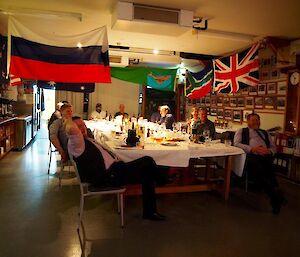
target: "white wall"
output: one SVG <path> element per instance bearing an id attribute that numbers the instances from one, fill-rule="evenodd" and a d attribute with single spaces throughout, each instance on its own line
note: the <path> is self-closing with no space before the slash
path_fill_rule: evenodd
<path id="1" fill-rule="evenodd" d="M 97 83 L 95 86 L 95 92 L 90 94 L 89 110 L 89 114 L 94 110 L 97 103 L 102 103 L 102 109 L 113 115 L 119 110 L 119 104 L 122 103 L 125 105 L 125 110 L 130 116 L 134 114 L 137 115 L 138 113 L 139 86 L 140 85 L 124 81 L 118 79 L 112 78 L 112 84 L 103 84 Z"/>

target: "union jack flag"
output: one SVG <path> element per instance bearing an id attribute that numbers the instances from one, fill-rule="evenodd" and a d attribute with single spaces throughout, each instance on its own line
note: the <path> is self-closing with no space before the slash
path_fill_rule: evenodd
<path id="1" fill-rule="evenodd" d="M 222 93 L 232 93 L 249 86 L 256 86 L 259 82 L 259 77 L 258 70 L 259 68 L 258 51 L 260 44 L 256 43 L 250 48 L 239 53 L 226 57 L 214 60 L 214 91 Z"/>

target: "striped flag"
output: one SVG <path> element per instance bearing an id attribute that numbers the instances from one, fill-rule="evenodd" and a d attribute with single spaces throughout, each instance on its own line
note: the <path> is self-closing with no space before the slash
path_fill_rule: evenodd
<path id="1" fill-rule="evenodd" d="M 259 77 L 258 73 L 259 65 L 258 55 L 258 51 L 260 44 L 256 43 L 250 48 L 238 53 L 229 56 L 214 60 L 214 91 L 225 93 L 232 93 L 249 86 L 256 86 L 259 82 Z"/>
<path id="2" fill-rule="evenodd" d="M 106 27 L 101 27 L 85 33 L 74 35 L 60 35 L 48 33 L 44 31 L 33 31 L 21 23 L 14 17 L 10 17 L 9 23 L 11 34 L 9 46 L 11 50 L 10 63 L 10 73 L 18 77 L 35 80 L 43 80 L 70 83 L 92 83 L 96 82 L 103 83 L 111 83 L 110 69 L 109 65 L 108 46 Z"/>

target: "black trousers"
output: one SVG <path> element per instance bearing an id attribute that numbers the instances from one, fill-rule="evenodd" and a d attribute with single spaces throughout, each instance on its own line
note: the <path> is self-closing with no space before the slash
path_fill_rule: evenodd
<path id="1" fill-rule="evenodd" d="M 151 214 L 157 211 L 156 203 L 155 184 L 161 184 L 159 185 L 165 184 L 166 180 L 166 174 L 163 174 L 158 167 L 152 157 L 145 156 L 136 160 L 126 163 L 121 161 L 113 164 L 108 171 L 109 173 L 110 179 L 113 185 L 139 184 L 143 185 L 142 186 L 143 210 L 143 215 Z"/>
<path id="2" fill-rule="evenodd" d="M 269 197 L 270 197 L 271 201 L 277 201 L 278 193 L 278 184 L 273 168 L 273 157 L 270 155 L 266 155 L 264 156 L 252 154 L 247 154 L 246 162 L 246 166 L 245 167 L 247 171 L 250 178 L 254 180 L 266 193 Z"/>

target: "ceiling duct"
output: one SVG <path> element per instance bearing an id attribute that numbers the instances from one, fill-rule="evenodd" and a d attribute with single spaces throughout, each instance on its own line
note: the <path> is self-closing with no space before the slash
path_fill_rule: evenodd
<path id="1" fill-rule="evenodd" d="M 125 2 L 117 2 L 117 3 L 112 16 L 112 29 L 154 34 L 161 34 L 166 35 L 177 36 L 185 32 L 193 27 L 193 11 L 159 7 L 143 5 Z"/>

